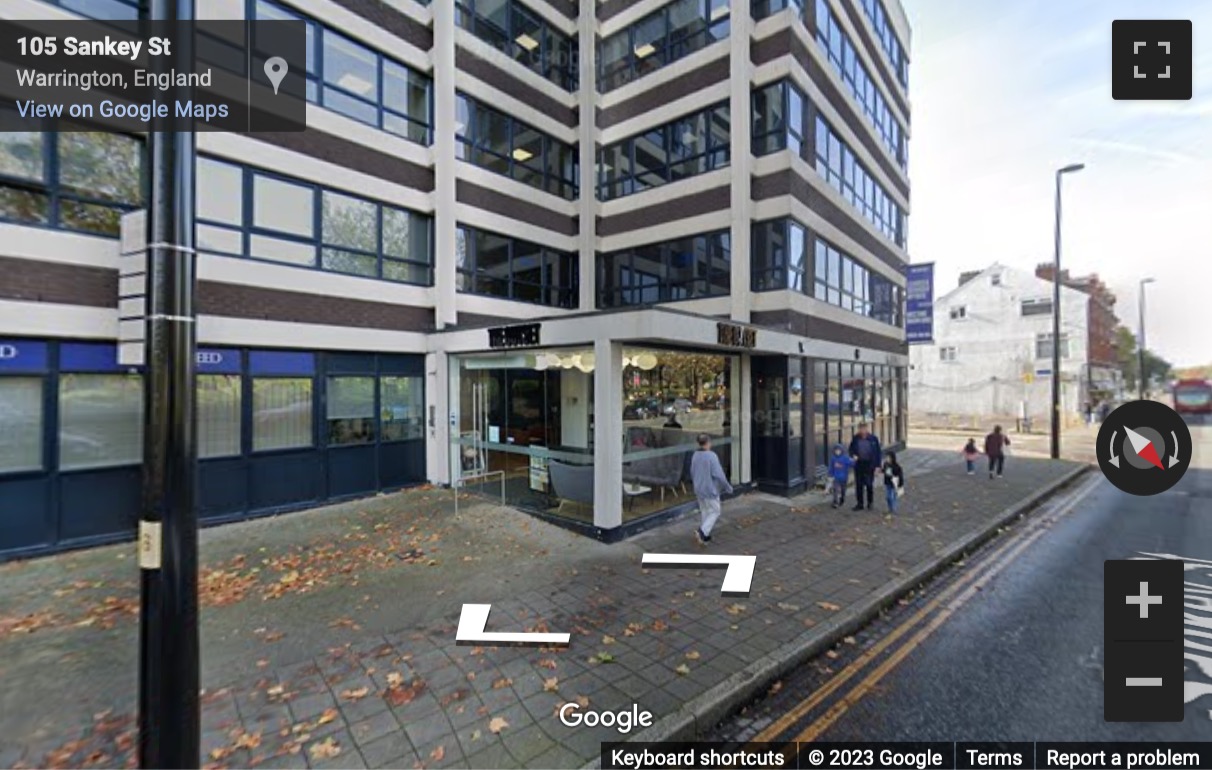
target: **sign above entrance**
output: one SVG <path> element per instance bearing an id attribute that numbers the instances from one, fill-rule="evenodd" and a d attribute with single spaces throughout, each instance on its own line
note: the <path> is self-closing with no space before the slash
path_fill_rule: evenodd
<path id="1" fill-rule="evenodd" d="M 539 345 L 541 323 L 532 323 L 491 328 L 488 330 L 490 347 L 495 349 L 506 348 L 531 347 Z"/>
<path id="2" fill-rule="evenodd" d="M 718 344 L 733 347 L 752 349 L 756 347 L 756 330 L 736 324 L 717 322 Z"/>

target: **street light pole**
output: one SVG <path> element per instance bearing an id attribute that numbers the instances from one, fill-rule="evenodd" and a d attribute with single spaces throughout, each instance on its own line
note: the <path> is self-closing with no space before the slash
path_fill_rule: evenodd
<path id="1" fill-rule="evenodd" d="M 198 634 L 195 391 L 196 340 L 195 315 L 194 132 L 157 121 L 149 133 L 150 183 L 147 224 L 147 294 L 143 488 L 140 533 L 141 560 L 139 678 L 139 765 L 145 768 L 198 768 L 200 759 L 199 648 Z M 176 22 L 193 20 L 193 0 L 150 0 L 150 19 L 154 25 L 182 29 Z M 177 34 L 171 57 L 151 57 L 159 72 L 193 70 L 193 45 L 187 34 Z"/>
<path id="2" fill-rule="evenodd" d="M 1153 278 L 1144 278 L 1139 281 L 1138 311 L 1138 395 L 1141 400 L 1146 399 L 1146 376 L 1145 365 L 1146 361 L 1145 314 L 1145 285 L 1155 282 Z"/>
<path id="3" fill-rule="evenodd" d="M 1083 169 L 1085 164 L 1071 164 L 1056 171 L 1055 190 L 1055 226 L 1054 239 L 1052 353 L 1051 390 L 1051 457 L 1058 460 L 1060 456 L 1061 407 L 1060 399 L 1061 379 L 1060 331 L 1061 327 L 1061 234 L 1062 208 L 1062 176 L 1068 173 L 1074 173 Z"/>

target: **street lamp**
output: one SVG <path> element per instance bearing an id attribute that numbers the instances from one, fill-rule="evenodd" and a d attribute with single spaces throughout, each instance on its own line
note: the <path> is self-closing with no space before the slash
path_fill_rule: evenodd
<path id="1" fill-rule="evenodd" d="M 1146 396 L 1146 389 L 1145 352 L 1146 348 L 1145 329 L 1145 285 L 1156 282 L 1154 278 L 1148 277 L 1140 280 L 1139 284 L 1138 307 L 1139 316 L 1138 325 L 1138 395 L 1142 401 Z"/>
<path id="2" fill-rule="evenodd" d="M 1084 164 L 1075 163 L 1056 170 L 1055 213 L 1053 311 L 1051 393 L 1051 457 L 1059 460 L 1061 419 L 1060 390 L 1061 385 L 1060 368 L 1061 363 L 1060 348 L 1061 309 L 1061 257 L 1062 179 L 1065 174 L 1078 172 L 1084 168 Z"/>

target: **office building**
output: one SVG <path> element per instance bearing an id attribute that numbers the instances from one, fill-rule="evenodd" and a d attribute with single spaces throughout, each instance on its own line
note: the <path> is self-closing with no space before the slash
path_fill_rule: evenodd
<path id="1" fill-rule="evenodd" d="M 866 418 L 890 446 L 903 440 L 905 426 L 903 296 L 906 253 L 909 29 L 895 0 L 442 0 L 217 0 L 197 4 L 203 18 L 302 18 L 308 26 L 308 128 L 304 133 L 197 135 L 199 502 L 204 523 L 281 512 L 425 482 L 497 490 L 504 472 L 506 503 L 606 540 L 622 537 L 691 502 L 684 470 L 697 433 L 708 432 L 734 482 L 789 494 L 809 485 L 828 448 Z M 139 507 L 141 375 L 116 363 L 118 215 L 142 206 L 143 137 L 61 132 L 39 134 L 0 136 L 0 435 L 0 554 L 14 556 L 131 536 Z M 137 17 L 138 0 L 8 0 L 0 15 Z"/>

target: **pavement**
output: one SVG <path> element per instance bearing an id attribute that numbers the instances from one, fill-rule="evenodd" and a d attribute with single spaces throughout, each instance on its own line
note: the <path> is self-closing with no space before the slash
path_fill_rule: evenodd
<path id="1" fill-rule="evenodd" d="M 1001 480 L 966 475 L 955 451 L 908 450 L 902 455 L 909 489 L 899 514 L 831 509 L 824 494 L 813 492 L 790 499 L 755 493 L 728 500 L 708 553 L 756 555 L 753 589 L 747 597 L 722 596 L 719 569 L 647 570 L 639 565 L 643 552 L 696 553 L 693 515 L 614 545 L 599 544 L 506 508 L 463 500 L 456 518 L 450 490 L 421 488 L 347 504 L 204 530 L 201 543 L 201 597 L 203 762 L 210 767 L 579 767 L 595 761 L 603 741 L 701 734 L 736 705 L 764 690 L 779 673 L 858 627 L 898 595 L 1083 468 L 1080 464 L 1014 456 Z M 0 566 L 0 767 L 134 767 L 137 672 L 137 572 L 132 544 L 124 544 Z M 462 603 L 492 603 L 488 631 L 569 631 L 569 647 L 456 646 L 455 631 Z M 623 736 L 612 728 L 565 727 L 555 713 L 565 703 L 600 712 L 639 707 L 655 714 L 655 727 Z"/>
<path id="2" fill-rule="evenodd" d="M 919 645 L 910 641 L 938 615 L 916 616 L 965 580 L 983 578 L 981 553 L 852 638 L 831 654 L 785 678 L 778 693 L 727 719 L 711 737 L 720 741 L 747 742 L 779 721 L 788 727 L 783 739 L 809 734 L 824 742 L 869 741 L 1207 741 L 1212 713 L 1212 650 L 1208 639 L 1212 618 L 1212 476 L 1212 419 L 1199 426 L 1190 421 L 1194 443 L 1192 465 L 1174 488 L 1153 498 L 1124 494 L 1100 476 L 1090 474 L 1088 491 L 1046 526 L 1043 536 L 1015 538 L 1025 546 L 1017 556 L 996 565 L 996 573 Z M 1185 563 L 1185 714 L 1182 723 L 1104 722 L 1104 559 L 1177 559 Z M 826 693 L 828 685 L 853 666 L 857 672 L 845 684 Z M 893 642 L 889 637 L 904 624 L 912 629 Z M 794 710 L 815 695 L 811 708 Z M 888 639 L 894 646 L 878 650 Z"/>

